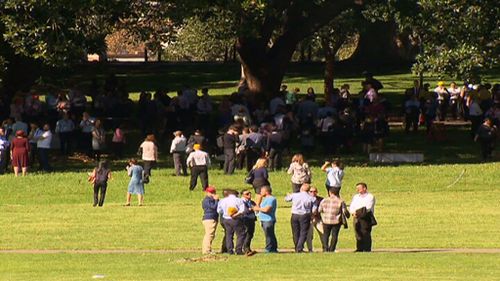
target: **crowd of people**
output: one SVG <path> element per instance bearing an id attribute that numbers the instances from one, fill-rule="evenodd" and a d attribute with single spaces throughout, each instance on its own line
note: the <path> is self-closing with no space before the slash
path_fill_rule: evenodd
<path id="1" fill-rule="evenodd" d="M 372 248 L 371 230 L 377 223 L 374 215 L 375 197 L 369 192 L 365 183 L 356 184 L 357 193 L 353 198 L 348 209 L 346 204 L 340 196 L 339 189 L 333 188 L 329 189 L 325 198 L 319 197 L 317 189 L 308 183 L 304 183 L 300 187 L 299 191 L 287 194 L 283 201 L 291 202 L 291 216 L 290 221 L 294 251 L 298 253 L 303 252 L 306 245 L 309 252 L 313 252 L 313 239 L 315 230 L 320 237 L 323 252 L 335 252 L 341 227 L 348 228 L 348 220 L 352 214 L 356 240 L 356 252 L 370 252 Z M 275 233 L 276 215 L 278 200 L 272 195 L 272 189 L 269 185 L 265 185 L 256 190 L 256 201 L 252 200 L 251 190 L 245 189 L 240 192 L 232 189 L 223 189 L 223 198 L 219 198 L 213 186 L 208 186 L 205 190 L 206 195 L 202 202 L 204 212 L 202 220 L 205 232 L 202 244 L 202 254 L 215 254 L 212 245 L 219 224 L 224 229 L 221 249 L 221 253 L 244 255 L 252 255 L 256 253 L 251 247 L 252 240 L 254 236 L 256 221 L 260 221 L 265 240 L 265 253 L 278 253 L 278 241 Z M 233 242 L 236 235 L 236 243 Z"/>
<path id="2" fill-rule="evenodd" d="M 122 158 L 126 139 L 125 133 L 128 129 L 140 131 L 144 136 L 154 135 L 156 145 L 169 143 L 175 134 L 175 146 L 170 148 L 176 164 L 176 175 L 187 174 L 184 160 L 191 151 L 194 143 L 200 144 L 207 153 L 220 161 L 225 174 L 231 174 L 237 168 L 250 170 L 259 156 L 265 154 L 272 170 L 282 168 L 282 151 L 290 151 L 290 146 L 297 141 L 303 153 L 309 154 L 319 146 L 327 156 L 352 151 L 354 143 L 361 143 L 364 152 L 383 149 L 385 139 L 389 134 L 388 115 L 394 115 L 393 106 L 381 92 L 383 85 L 368 72 L 358 94 L 350 94 L 350 85 L 345 84 L 319 100 L 313 88 L 308 88 L 305 94 L 301 94 L 298 88 L 289 91 L 286 85 L 269 101 L 260 99 L 258 95 L 250 94 L 245 83 L 240 83 L 237 91 L 228 96 L 224 96 L 218 104 L 214 103 L 207 88 L 201 89 L 201 97 L 193 87 L 185 86 L 172 97 L 168 95 L 166 90 L 157 90 L 154 94 L 142 92 L 136 104 L 131 100 L 124 84 L 111 75 L 101 87 L 95 80 L 85 88 L 73 82 L 68 92 L 47 88 L 34 88 L 28 93 L 19 92 L 9 101 L 0 98 L 0 120 L 4 120 L 0 132 L 0 173 L 4 172 L 10 163 L 14 172 L 26 174 L 27 168 L 33 166 L 37 157 L 40 170 L 52 171 L 49 152 L 57 146 L 62 156 L 67 156 L 75 152 L 80 152 L 99 162 L 102 152 L 107 152 L 118 158 Z M 414 87 L 405 91 L 403 107 L 406 132 L 417 131 L 420 125 L 425 125 L 430 136 L 433 132 L 433 125 L 436 120 L 463 118 L 471 121 L 471 136 L 481 143 L 483 158 L 490 158 L 496 139 L 500 115 L 500 86 L 466 84 L 460 88 L 455 82 L 448 87 L 441 81 L 432 91 L 429 84 L 420 85 L 420 81 L 415 81 Z M 156 157 L 150 157 L 144 168 L 150 173 L 149 165 L 156 161 Z M 26 138 L 28 145 L 24 147 L 21 139 L 10 145 L 16 138 Z M 111 130 L 113 137 L 106 137 Z"/>

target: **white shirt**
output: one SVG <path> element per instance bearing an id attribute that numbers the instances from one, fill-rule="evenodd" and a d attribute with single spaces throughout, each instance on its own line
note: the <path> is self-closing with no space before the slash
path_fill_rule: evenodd
<path id="1" fill-rule="evenodd" d="M 184 152 L 186 149 L 187 139 L 182 135 L 179 137 L 176 136 L 173 140 L 171 144 L 170 151 L 170 153 L 177 152 Z"/>
<path id="2" fill-rule="evenodd" d="M 237 212 L 236 214 L 240 214 L 244 212 L 245 210 L 245 205 L 242 199 L 241 199 L 237 197 L 233 194 L 232 194 L 227 197 L 226 197 L 219 201 L 217 208 L 217 212 L 222 215 L 224 219 L 232 219 L 232 218 L 229 213 L 229 208 L 236 208 Z"/>
<path id="3" fill-rule="evenodd" d="M 48 131 L 44 131 L 42 135 L 40 137 L 37 142 L 37 147 L 40 148 L 44 148 L 48 149 L 51 148 L 52 134 L 50 130 Z"/>
<path id="4" fill-rule="evenodd" d="M 368 193 L 362 194 L 358 194 L 354 195 L 350 205 L 349 210 L 350 213 L 354 213 L 359 209 L 366 207 L 366 209 L 374 214 L 375 199 L 373 195 L 372 194 L 367 192 Z"/>
<path id="5" fill-rule="evenodd" d="M 201 150 L 196 150 L 192 152 L 191 152 L 188 157 L 186 161 L 188 166 L 190 167 L 197 166 L 209 166 L 210 164 L 210 159 L 208 153 L 205 152 Z"/>
<path id="6" fill-rule="evenodd" d="M 148 141 L 144 141 L 140 146 L 141 149 L 142 147 L 142 160 L 149 161 L 157 161 L 158 157 L 157 147 L 154 142 Z"/>

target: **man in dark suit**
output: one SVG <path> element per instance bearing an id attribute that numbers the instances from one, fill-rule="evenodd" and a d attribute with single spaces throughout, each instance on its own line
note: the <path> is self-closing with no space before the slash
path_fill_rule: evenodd
<path id="1" fill-rule="evenodd" d="M 235 150 L 238 142 L 239 141 L 238 137 L 238 133 L 234 127 L 230 127 L 223 137 L 224 160 L 224 167 L 223 165 L 224 174 L 233 174 L 235 169 L 236 159 L 236 154 Z"/>

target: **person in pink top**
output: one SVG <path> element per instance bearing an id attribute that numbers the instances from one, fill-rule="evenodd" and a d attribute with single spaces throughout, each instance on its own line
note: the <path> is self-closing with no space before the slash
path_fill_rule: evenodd
<path id="1" fill-rule="evenodd" d="M 158 149 L 156 144 L 156 140 L 154 134 L 149 134 L 141 145 L 139 149 L 142 156 L 142 159 L 144 163 L 144 177 L 143 181 L 144 183 L 148 183 L 149 182 L 149 178 L 151 175 L 151 169 L 155 166 L 158 159 Z"/>
<path id="2" fill-rule="evenodd" d="M 120 125 L 115 128 L 112 140 L 112 144 L 113 150 L 115 157 L 120 158 L 122 158 L 123 154 L 123 149 L 125 145 L 126 141 L 125 133 L 123 129 L 123 125 Z"/>

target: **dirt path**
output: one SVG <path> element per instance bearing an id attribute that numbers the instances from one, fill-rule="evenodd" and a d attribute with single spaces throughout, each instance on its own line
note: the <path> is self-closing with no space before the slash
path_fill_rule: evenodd
<path id="1" fill-rule="evenodd" d="M 107 250 L 43 250 L 24 249 L 20 250 L 0 250 L 0 254 L 146 254 L 150 253 L 155 254 L 166 254 L 199 253 L 200 250 L 196 249 L 186 249 L 164 250 L 129 250 L 125 249 Z M 479 254 L 500 254 L 500 248 L 382 248 L 378 249 L 373 249 L 373 252 L 378 253 L 456 253 Z M 293 249 L 280 249 L 280 253 L 293 253 Z M 351 249 L 340 249 L 336 252 L 346 253 L 354 251 Z M 263 249 L 258 249 L 257 252 L 263 252 Z"/>

